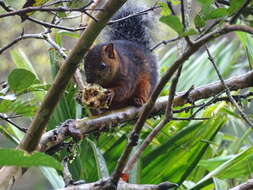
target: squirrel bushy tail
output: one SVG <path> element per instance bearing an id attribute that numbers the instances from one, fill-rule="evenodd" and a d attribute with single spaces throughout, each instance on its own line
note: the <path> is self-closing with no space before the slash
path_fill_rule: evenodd
<path id="1" fill-rule="evenodd" d="M 112 20 L 117 20 L 126 17 L 131 16 L 125 19 L 115 22 L 109 26 L 103 35 L 103 42 L 93 47 L 88 53 L 85 58 L 85 70 L 86 78 L 88 83 L 96 83 L 107 89 L 109 93 L 108 96 L 110 100 L 110 109 L 115 109 L 124 107 L 130 105 L 140 106 L 146 103 L 156 85 L 158 77 L 156 60 L 155 57 L 150 50 L 150 40 L 148 27 L 152 20 L 146 15 L 129 16 L 133 14 L 145 10 L 145 8 L 141 6 L 134 6 L 128 3 L 125 6 L 115 14 Z"/>
<path id="2" fill-rule="evenodd" d="M 125 17 L 130 16 L 130 18 L 124 19 L 121 21 L 116 22 L 110 25 L 108 30 L 106 36 L 109 37 L 109 41 L 118 40 L 126 40 L 131 41 L 140 45 L 142 45 L 147 48 L 151 47 L 150 46 L 150 38 L 149 31 L 146 30 L 150 30 L 151 22 L 150 15 L 146 14 L 131 16 L 129 15 L 132 15 L 142 11 L 145 10 L 145 6 L 141 5 L 135 6 L 131 3 L 127 2 L 113 17 L 112 20 L 116 21 L 117 20 Z"/>

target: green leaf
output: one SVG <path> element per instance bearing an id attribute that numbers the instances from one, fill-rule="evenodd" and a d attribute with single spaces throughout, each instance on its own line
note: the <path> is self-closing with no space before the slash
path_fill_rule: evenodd
<path id="1" fill-rule="evenodd" d="M 109 150 L 107 150 L 104 154 L 105 159 L 108 160 L 107 167 L 108 165 L 109 172 L 112 172 L 114 169 L 117 163 L 117 161 L 120 156 L 122 151 L 126 145 L 127 136 L 123 135 L 121 137 L 116 140 L 118 141 L 114 141 L 116 142 L 111 146 Z"/>
<path id="2" fill-rule="evenodd" d="M 53 189 L 60 189 L 65 187 L 65 183 L 61 175 L 60 176 L 54 168 L 42 167 L 40 167 L 40 169 L 43 174 L 48 180 L 53 187 Z"/>
<path id="3" fill-rule="evenodd" d="M 229 1 L 230 5 L 228 9 L 228 12 L 230 15 L 236 12 L 241 8 L 245 1 L 246 0 L 231 0 Z"/>
<path id="4" fill-rule="evenodd" d="M 161 9 L 162 10 L 161 13 L 162 16 L 166 16 L 171 15 L 171 10 L 170 9 L 165 2 L 160 2 L 162 1 L 158 2 L 158 5 Z"/>
<path id="5" fill-rule="evenodd" d="M 14 91 L 15 92 L 19 92 L 23 90 L 24 90 L 29 87 L 33 84 L 39 83 L 38 82 L 38 80 L 37 80 L 35 75 L 31 72 L 27 70 L 23 69 L 15 69 L 9 74 L 8 79 L 8 83 L 10 87 L 10 89 Z"/>
<path id="6" fill-rule="evenodd" d="M 171 2 L 173 6 L 175 6 L 181 3 L 181 1 L 179 0 L 168 0 L 166 1 Z"/>
<path id="7" fill-rule="evenodd" d="M 201 28 L 205 26 L 205 20 L 198 14 L 197 14 L 194 19 L 194 21 L 196 28 Z"/>
<path id="8" fill-rule="evenodd" d="M 214 1 L 215 0 L 196 0 L 203 6 L 210 6 Z"/>
<path id="9" fill-rule="evenodd" d="M 4 136 L 10 140 L 15 143 L 19 143 L 20 142 L 16 139 L 15 134 L 12 133 L 14 133 L 10 128 L 4 127 L 1 125 L 0 126 L 0 133 L 4 135 Z"/>
<path id="10" fill-rule="evenodd" d="M 49 1 L 51 0 L 26 0 L 26 2 L 23 7 L 23 8 L 28 7 L 33 7 L 40 6 L 44 4 Z M 29 15 L 32 13 L 27 14 Z"/>
<path id="11" fill-rule="evenodd" d="M 81 146 L 79 154 L 71 164 L 70 162 L 69 168 L 74 180 L 78 180 L 82 179 L 86 181 L 86 182 L 90 182 L 95 181 L 99 179 L 97 170 L 99 166 L 97 164 L 93 149 L 92 148 L 91 144 L 88 141 L 86 137 L 82 142 L 81 141 L 80 148 Z M 68 151 L 67 154 L 69 154 Z"/>
<path id="12" fill-rule="evenodd" d="M 55 127 L 55 126 L 64 121 L 70 118 L 75 118 L 76 112 L 76 107 L 75 96 L 76 90 L 72 82 L 70 82 L 65 91 L 64 95 L 60 100 L 52 116 L 49 121 L 48 125 L 48 129 L 56 128 Z M 51 48 L 49 51 L 50 60 L 52 77 L 53 78 L 55 77 L 58 71 L 59 66 L 63 59 L 55 49 Z"/>
<path id="13" fill-rule="evenodd" d="M 229 189 L 229 187 L 226 181 L 221 180 L 215 177 L 214 176 L 213 180 L 215 187 L 216 190 L 225 190 Z"/>
<path id="14" fill-rule="evenodd" d="M 129 177 L 129 183 L 138 184 L 140 183 L 141 164 L 141 160 L 142 159 L 138 158 L 133 168 L 130 172 Z M 138 145 L 134 147 L 132 153 L 131 151 L 130 158 L 131 158 L 139 148 L 140 146 L 140 144 L 138 144 Z"/>
<path id="15" fill-rule="evenodd" d="M 81 7 L 87 5 L 89 1 L 85 0 L 72 0 L 66 5 L 71 8 L 76 8 Z"/>
<path id="16" fill-rule="evenodd" d="M 253 168 L 253 163 L 252 165 L 253 157 L 253 146 L 246 149 L 239 154 L 233 157 L 219 166 L 215 169 L 213 170 L 201 180 L 196 184 L 197 185 L 190 190 L 192 190 L 196 188 L 196 186 L 200 186 L 208 181 L 213 177 L 216 177 L 220 179 L 234 179 L 237 177 L 250 175 L 251 172 Z"/>
<path id="17" fill-rule="evenodd" d="M 252 35 L 249 35 L 244 32 L 236 32 L 237 37 L 238 37 L 246 51 L 246 56 L 247 54 L 248 61 L 252 69 L 253 61 L 253 40 L 251 36 Z"/>
<path id="18" fill-rule="evenodd" d="M 63 170 L 63 168 L 61 164 L 56 160 L 52 157 L 43 153 L 39 152 L 35 152 L 31 154 L 29 154 L 21 150 L 11 149 L 0 149 L 0 156 L 1 154 L 0 161 L 0 165 L 3 166 L 17 166 L 24 167 L 41 166 L 45 166 L 54 168 L 58 170 Z"/>
<path id="19" fill-rule="evenodd" d="M 198 165 L 205 168 L 206 169 L 210 171 L 214 170 L 216 168 L 220 165 L 236 156 L 234 155 L 230 155 L 226 156 L 222 156 L 214 158 L 213 158 L 206 160 L 201 160 Z"/>
<path id="20" fill-rule="evenodd" d="M 3 113 L 9 113 L 18 115 L 23 116 L 32 117 L 35 112 L 37 108 L 37 106 L 32 104 L 31 102 L 25 102 L 18 100 L 14 101 L 6 100 L 1 100 L 0 103 L 0 112 Z"/>
<path id="21" fill-rule="evenodd" d="M 218 8 L 211 11 L 211 12 L 206 15 L 206 19 L 208 20 L 212 19 L 216 19 L 224 17 L 228 15 L 228 9 L 224 8 Z"/>
<path id="22" fill-rule="evenodd" d="M 55 40 L 58 45 L 62 46 L 62 36 L 66 36 L 71 38 L 75 38 L 76 39 L 80 37 L 80 34 L 78 33 L 65 31 L 61 30 L 62 31 L 58 31 L 55 36 Z"/>
<path id="23" fill-rule="evenodd" d="M 22 50 L 18 49 L 19 50 L 13 50 L 10 52 L 12 60 L 15 64 L 17 68 L 22 69 L 20 68 L 30 71 L 35 74 L 37 78 L 38 78 L 36 73 L 33 67 L 31 62 L 29 60 L 25 54 Z"/>
<path id="24" fill-rule="evenodd" d="M 225 190 L 229 189 L 229 187 L 226 181 L 221 180 L 217 178 L 213 178 L 214 184 L 215 186 L 215 190 Z"/>
<path id="25" fill-rule="evenodd" d="M 143 183 L 158 183 L 161 179 L 170 181 L 176 183 L 182 183 L 191 173 L 208 148 L 209 144 L 203 141 L 211 141 L 217 133 L 223 124 L 225 120 L 221 113 L 219 116 L 211 120 L 203 122 L 196 123 L 183 129 L 177 133 L 159 147 L 150 152 L 146 155 L 144 155 L 143 164 L 145 167 L 142 171 L 142 176 L 146 176 L 140 181 Z M 217 106 L 211 107 L 206 111 L 206 115 L 211 115 L 216 112 L 219 112 L 222 106 L 221 107 Z"/>
<path id="26" fill-rule="evenodd" d="M 183 32 L 183 27 L 182 23 L 181 23 L 179 18 L 176 16 L 170 15 L 172 16 L 164 16 L 160 17 L 160 21 L 164 23 L 170 27 L 174 30 L 181 36 L 181 35 Z"/>
<path id="27" fill-rule="evenodd" d="M 102 178 L 109 177 L 109 172 L 104 158 L 102 153 L 99 149 L 94 142 L 88 139 L 88 141 L 90 144 L 93 150 L 94 154 L 94 156 L 96 160 L 97 169 L 99 178 Z"/>
<path id="28" fill-rule="evenodd" d="M 50 49 L 49 50 L 49 55 L 51 66 L 51 74 L 53 79 L 54 79 L 58 71 L 61 60 L 62 62 L 63 60 L 59 53 L 53 48 L 52 48 Z M 61 43 L 61 41 L 58 42 Z"/>
<path id="29" fill-rule="evenodd" d="M 184 37 L 192 35 L 195 35 L 199 33 L 195 30 L 196 29 L 191 28 L 187 31 L 183 32 L 181 36 Z"/>

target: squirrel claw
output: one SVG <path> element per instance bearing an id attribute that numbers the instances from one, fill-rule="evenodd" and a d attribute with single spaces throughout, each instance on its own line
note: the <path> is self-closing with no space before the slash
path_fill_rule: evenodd
<path id="1" fill-rule="evenodd" d="M 138 107 L 143 106 L 141 105 L 145 104 L 146 101 L 142 98 L 134 98 L 134 100 L 133 100 L 135 105 Z"/>
<path id="2" fill-rule="evenodd" d="M 114 91 L 110 89 L 109 89 L 105 92 L 107 99 L 107 105 L 111 105 L 112 101 L 114 97 Z"/>

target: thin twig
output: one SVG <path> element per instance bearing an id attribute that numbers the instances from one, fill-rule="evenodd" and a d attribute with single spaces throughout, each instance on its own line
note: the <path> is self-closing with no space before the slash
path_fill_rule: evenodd
<path id="1" fill-rule="evenodd" d="M 201 35 L 196 38 L 196 40 L 200 39 L 201 38 L 207 34 L 216 26 L 220 23 L 221 23 L 222 20 L 218 20 L 216 21 L 208 27 L 208 28 L 201 32 Z"/>
<path id="2" fill-rule="evenodd" d="M 176 118 L 174 117 L 170 120 L 176 120 L 181 121 L 179 120 L 186 121 L 199 120 L 208 120 L 211 118 L 197 118 L 193 117 L 192 119 L 192 117 L 184 118 Z"/>
<path id="3" fill-rule="evenodd" d="M 40 34 L 22 34 L 19 36 L 11 42 L 3 47 L 1 48 L 0 49 L 0 54 L 1 54 L 6 50 L 14 45 L 20 41 L 26 39 L 32 39 L 30 38 L 35 39 L 44 39 L 42 35 Z"/>
<path id="4" fill-rule="evenodd" d="M 234 24 L 239 17 L 242 13 L 244 10 L 248 5 L 251 1 L 252 0 L 246 0 L 243 5 L 231 19 L 229 23 L 232 24 Z"/>
<path id="5" fill-rule="evenodd" d="M 112 20 L 108 22 L 108 25 L 114 24 L 115 23 L 120 22 L 124 20 L 128 19 L 132 17 L 141 16 L 146 14 L 150 11 L 154 11 L 156 9 L 160 7 L 155 5 L 150 8 L 136 13 L 131 14 L 127 16 L 116 20 Z"/>
<path id="6" fill-rule="evenodd" d="M 44 12 L 53 12 L 51 11 L 58 12 L 77 12 L 86 13 L 84 12 L 90 9 L 85 9 L 92 3 L 88 3 L 88 4 L 83 6 L 79 8 L 75 8 L 61 7 L 57 7 L 49 8 L 40 6 L 38 7 L 27 7 L 22 9 L 16 10 L 14 10 L 10 12 L 3 14 L 0 15 L 0 18 L 2 18 L 10 16 L 19 15 L 17 16 L 22 16 L 28 13 L 37 11 Z M 92 18 L 96 20 L 95 18 L 91 17 Z M 96 10 L 98 10 L 97 8 Z M 101 10 L 100 8 L 99 10 Z"/>
<path id="7" fill-rule="evenodd" d="M 181 0 L 181 7 L 180 5 L 181 11 L 181 17 L 183 26 L 183 30 L 186 31 L 189 25 L 189 21 L 188 17 L 189 18 L 187 15 L 187 20 L 186 21 L 185 7 L 184 0 Z M 189 46 L 193 45 L 192 44 L 191 40 L 190 40 L 189 36 L 186 36 L 185 39 Z M 188 7 L 188 1 L 187 3 L 187 9 Z M 188 10 L 187 13 L 188 15 Z"/>
<path id="8" fill-rule="evenodd" d="M 2 114 L 0 112 L 0 119 L 1 119 L 9 123 L 21 131 L 25 133 L 26 133 L 27 129 L 19 126 L 14 122 L 11 120 L 9 119 L 11 118 L 6 117 Z"/>
<path id="9" fill-rule="evenodd" d="M 84 30 L 87 28 L 85 27 L 73 28 L 69 27 L 61 26 L 45 22 L 42 21 L 31 17 L 27 17 L 27 20 L 29 20 L 40 25 L 45 26 L 43 27 L 55 28 L 64 30 L 73 32 L 77 31 Z"/>
<path id="10" fill-rule="evenodd" d="M 180 37 L 178 37 L 168 40 L 164 40 L 158 43 L 151 48 L 150 47 L 150 51 L 153 51 L 157 48 L 162 45 L 167 45 L 169 43 L 176 41 L 180 39 Z"/>
<path id="11" fill-rule="evenodd" d="M 42 21 L 28 16 L 25 18 L 33 22 L 41 25 L 48 28 L 55 28 L 64 30 L 73 32 L 83 30 L 87 27 L 73 28 L 62 26 L 57 25 L 45 22 Z M 4 1 L 0 1 L 0 6 L 5 10 L 8 12 L 12 12 L 16 10 L 12 8 L 6 4 L 5 3 Z M 21 17 L 22 19 L 22 16 Z"/>
<path id="12" fill-rule="evenodd" d="M 204 103 L 202 103 L 197 105 L 195 104 L 181 108 L 182 109 L 173 110 L 173 114 L 174 113 L 189 112 L 191 110 L 195 108 L 196 108 L 200 107 L 204 105 Z"/>
<path id="13" fill-rule="evenodd" d="M 46 33 L 42 34 L 45 40 L 46 41 L 54 48 L 58 51 L 61 56 L 65 59 L 67 58 L 67 55 L 59 45 L 53 40 L 52 39 L 49 33 L 44 34 Z"/>
<path id="14" fill-rule="evenodd" d="M 224 90 L 222 91 L 217 94 L 210 100 L 201 106 L 192 114 L 190 118 L 195 118 L 195 117 L 197 114 L 199 112 L 205 108 L 206 107 L 217 101 L 218 97 L 226 91 L 227 90 Z"/>
<path id="15" fill-rule="evenodd" d="M 185 15 L 184 4 L 184 0 L 181 0 L 181 7 L 180 5 L 181 11 L 181 15 L 182 23 L 184 28 L 184 32 L 186 30 L 186 26 Z"/>
<path id="16" fill-rule="evenodd" d="M 46 7 L 58 4 L 66 2 L 70 2 L 73 0 L 58 0 L 54 1 L 45 3 L 47 4 L 42 5 L 42 7 Z"/>
<path id="17" fill-rule="evenodd" d="M 173 8 L 172 3 L 168 1 L 167 4 L 167 5 L 170 10 L 172 15 L 176 15 L 176 14 Z"/>
<path id="18" fill-rule="evenodd" d="M 173 115 L 172 109 L 173 105 L 173 102 L 176 91 L 176 87 L 178 83 L 179 78 L 181 74 L 182 69 L 182 65 L 178 70 L 177 74 L 173 80 L 171 85 L 170 92 L 168 98 L 168 102 L 166 108 L 165 114 L 165 118 L 154 128 L 150 134 L 146 137 L 141 145 L 128 162 L 123 172 L 124 173 L 128 174 L 131 171 L 135 164 L 137 160 L 141 154 L 145 149 L 152 141 L 155 137 L 161 130 L 165 125 L 167 123 L 172 119 Z"/>
<path id="19" fill-rule="evenodd" d="M 9 12 L 15 10 L 6 4 L 5 3 L 3 0 L 0 0 L 0 5 L 5 11 Z"/>
<path id="20" fill-rule="evenodd" d="M 221 4 L 229 6 L 230 5 L 229 1 L 223 0 L 217 0 L 215 1 Z"/>
<path id="21" fill-rule="evenodd" d="M 243 112 L 238 104 L 232 96 L 230 90 L 227 85 L 226 85 L 222 76 L 217 66 L 216 65 L 216 64 L 206 44 L 205 46 L 208 56 L 208 58 L 212 64 L 220 80 L 226 91 L 225 91 L 228 97 L 232 103 L 237 109 L 240 115 L 247 124 L 253 129 L 253 123 L 248 119 L 247 115 Z"/>
<path id="22" fill-rule="evenodd" d="M 73 179 L 70 171 L 69 170 L 68 164 L 69 160 L 68 158 L 64 158 L 62 161 L 63 169 L 64 167 L 63 172 L 63 178 L 65 185 L 66 186 L 67 186 L 73 182 Z"/>
<path id="23" fill-rule="evenodd" d="M 238 185 L 228 190 L 249 190 L 253 189 L 253 179 L 248 179 L 248 181 L 244 183 Z"/>
<path id="24" fill-rule="evenodd" d="M 248 92 L 247 94 L 241 95 L 233 95 L 232 97 L 238 102 L 242 99 L 247 99 L 249 97 L 253 96 L 253 92 Z M 223 101 L 232 102 L 230 100 L 227 96 L 225 97 L 221 97 L 216 99 L 214 102 Z"/>

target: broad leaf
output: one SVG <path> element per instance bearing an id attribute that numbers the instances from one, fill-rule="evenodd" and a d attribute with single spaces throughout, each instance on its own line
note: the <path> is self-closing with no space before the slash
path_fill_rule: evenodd
<path id="1" fill-rule="evenodd" d="M 11 149 L 0 149 L 0 165 L 3 166 L 17 166 L 24 167 L 41 166 L 45 166 L 54 168 L 58 170 L 62 170 L 63 168 L 61 164 L 56 160 L 52 157 L 43 153 L 39 152 L 35 152 L 31 154 L 29 154 L 21 150 Z"/>
<path id="2" fill-rule="evenodd" d="M 142 182 L 143 183 L 157 183 L 161 182 L 161 179 L 170 181 L 176 183 L 182 183 L 185 178 L 189 175 L 196 166 L 198 162 L 204 154 L 208 147 L 208 143 L 204 143 L 203 140 L 211 141 L 214 137 L 224 122 L 224 118 L 222 116 L 218 116 L 210 121 L 200 122 L 192 125 L 182 130 L 169 139 L 166 143 L 164 143 L 159 147 L 144 157 L 143 162 L 144 170 L 143 168 L 142 176 L 146 176 Z M 221 106 L 216 108 L 209 108 L 206 114 L 209 115 L 220 110 Z"/>
<path id="3" fill-rule="evenodd" d="M 38 83 L 38 80 L 37 80 L 35 75 L 31 72 L 27 70 L 23 69 L 15 69 L 9 74 L 8 79 L 8 83 L 10 87 L 10 89 L 14 91 L 14 92 L 18 92 L 22 91 L 26 89 L 32 85 Z"/>
<path id="4" fill-rule="evenodd" d="M 160 21 L 164 23 L 170 27 L 174 30 L 180 35 L 183 33 L 183 27 L 182 23 L 181 23 L 179 18 L 176 16 L 170 15 L 172 16 L 162 16 L 160 19 Z"/>
<path id="5" fill-rule="evenodd" d="M 109 171 L 108 171 L 106 163 L 102 153 L 93 141 L 89 140 L 88 141 L 90 144 L 93 150 L 94 155 L 96 162 L 98 174 L 99 178 L 102 178 L 109 177 Z"/>
<path id="6" fill-rule="evenodd" d="M 198 28 L 201 28 L 205 26 L 205 20 L 198 14 L 197 14 L 194 19 L 195 26 Z"/>
<path id="7" fill-rule="evenodd" d="M 229 14 L 233 14 L 237 12 L 242 6 L 244 4 L 245 0 L 231 0 L 229 1 L 230 5 L 228 9 Z"/>
<path id="8" fill-rule="evenodd" d="M 253 168 L 252 162 L 253 158 L 253 147 L 250 147 L 243 151 L 239 154 L 230 159 L 219 166 L 214 170 L 212 171 L 196 184 L 197 185 L 190 190 L 194 190 L 199 188 L 198 187 L 206 183 L 212 179 L 212 177 L 216 177 L 220 179 L 225 179 L 230 178 L 228 179 L 233 179 L 242 175 L 250 175 L 251 172 Z"/>
<path id="9" fill-rule="evenodd" d="M 206 18 L 207 20 L 211 19 L 215 19 L 222 18 L 228 15 L 228 10 L 225 8 L 219 8 L 212 10 L 208 15 L 207 13 Z"/>

